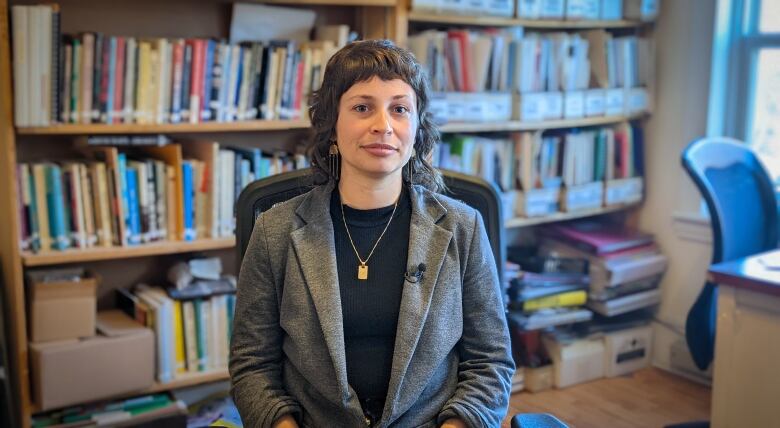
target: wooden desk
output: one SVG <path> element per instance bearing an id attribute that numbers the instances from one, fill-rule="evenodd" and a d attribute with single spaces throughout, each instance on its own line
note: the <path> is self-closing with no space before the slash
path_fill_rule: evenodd
<path id="1" fill-rule="evenodd" d="M 759 260 L 769 254 L 780 255 L 780 249 L 775 251 L 711 266 L 708 276 L 711 281 L 720 285 L 718 292 L 718 307 L 713 383 L 713 394 L 711 423 L 713 428 L 728 427 L 780 427 L 780 335 L 780 270 L 769 269 Z"/>

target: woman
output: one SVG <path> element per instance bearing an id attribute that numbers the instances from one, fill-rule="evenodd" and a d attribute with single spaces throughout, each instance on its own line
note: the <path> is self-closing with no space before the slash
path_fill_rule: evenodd
<path id="1" fill-rule="evenodd" d="M 305 194 L 271 208 L 258 217 L 240 272 L 230 362 L 233 396 L 246 427 L 294 427 L 298 426 L 499 427 L 507 408 L 513 365 L 495 264 L 481 217 L 474 209 L 437 193 L 442 179 L 427 161 L 438 135 L 428 113 L 428 90 L 425 75 L 411 54 L 387 41 L 366 41 L 349 44 L 329 60 L 321 89 L 314 95 L 310 113 L 315 134 L 311 149 L 313 168 L 320 185 Z"/>

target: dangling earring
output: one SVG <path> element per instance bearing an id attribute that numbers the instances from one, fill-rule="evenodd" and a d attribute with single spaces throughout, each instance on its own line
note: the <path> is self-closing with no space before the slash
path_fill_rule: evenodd
<path id="1" fill-rule="evenodd" d="M 329 156 L 328 154 L 329 162 L 329 168 L 332 176 L 334 180 L 338 181 L 340 173 L 340 159 L 339 152 L 337 144 L 334 141 L 329 148 Z"/>
<path id="2" fill-rule="evenodd" d="M 413 146 L 411 156 L 408 162 L 408 175 L 409 173 L 408 181 L 411 187 L 412 183 L 413 185 L 414 166 L 414 162 L 416 154 L 416 150 Z"/>

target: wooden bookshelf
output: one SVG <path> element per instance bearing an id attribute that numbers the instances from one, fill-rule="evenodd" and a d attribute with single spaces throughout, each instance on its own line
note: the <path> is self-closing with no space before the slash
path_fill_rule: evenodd
<path id="1" fill-rule="evenodd" d="M 203 384 L 213 382 L 227 380 L 229 379 L 229 373 L 227 369 L 221 369 L 207 372 L 191 373 L 186 373 L 178 376 L 172 381 L 164 383 L 155 382 L 155 384 L 146 390 L 139 393 L 140 394 L 150 394 Z"/>
<path id="2" fill-rule="evenodd" d="M 150 387 L 144 390 L 130 392 L 103 398 L 99 401 L 125 399 L 131 397 L 152 394 L 183 388 L 214 382 L 228 380 L 229 378 L 229 373 L 227 369 L 222 369 L 205 372 L 193 373 L 188 373 L 182 374 L 172 381 L 164 383 L 156 382 Z M 35 414 L 43 411 L 38 403 L 31 403 L 30 413 Z"/>
<path id="3" fill-rule="evenodd" d="M 84 135 L 129 134 L 163 134 L 186 133 L 219 133 L 242 132 L 281 131 L 287 130 L 306 129 L 310 127 L 310 122 L 306 120 L 253 120 L 251 121 L 221 122 L 208 122 L 193 124 L 64 124 L 42 127 L 19 127 L 16 132 L 20 135 Z"/>
<path id="4" fill-rule="evenodd" d="M 570 212 L 559 212 L 547 216 L 526 218 L 514 218 L 504 221 L 505 228 L 516 228 L 532 226 L 562 221 L 588 217 L 620 211 L 639 206 L 640 202 L 635 203 L 615 205 L 588 210 L 582 210 Z"/>
<path id="5" fill-rule="evenodd" d="M 84 249 L 73 249 L 62 251 L 49 251 L 37 253 L 22 252 L 22 259 L 25 266 L 30 267 L 109 260 L 170 254 L 174 254 L 212 250 L 227 249 L 235 247 L 235 237 L 230 238 L 204 239 L 193 241 L 171 241 L 156 243 L 143 244 L 135 246 L 121 247 L 99 247 Z"/>
<path id="6" fill-rule="evenodd" d="M 440 126 L 441 132 L 450 133 L 498 132 L 505 131 L 530 131 L 550 129 L 572 128 L 581 127 L 607 125 L 616 124 L 624 121 L 637 119 L 645 117 L 646 113 L 623 116 L 607 116 L 593 117 L 578 119 L 566 119 L 530 122 L 526 121 L 519 121 L 468 123 L 447 123 Z"/>
<path id="7" fill-rule="evenodd" d="M 482 26 L 501 27 L 520 26 L 531 29 L 558 29 L 565 30 L 569 29 L 614 28 L 630 28 L 648 24 L 642 21 L 628 20 L 539 20 L 484 16 L 452 15 L 423 12 L 409 11 L 408 18 L 410 22 L 430 23 L 452 25 Z"/>

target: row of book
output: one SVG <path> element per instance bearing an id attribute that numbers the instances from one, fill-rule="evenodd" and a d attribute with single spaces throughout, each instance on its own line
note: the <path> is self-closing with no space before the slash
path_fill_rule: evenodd
<path id="1" fill-rule="evenodd" d="M 433 12 L 437 13 L 473 16 L 489 16 L 510 17 L 515 16 L 526 19 L 567 20 L 609 20 L 632 19 L 646 21 L 654 20 L 658 12 L 657 2 L 653 0 L 502 0 L 413 0 L 411 6 L 413 11 L 428 13 Z"/>
<path id="2" fill-rule="evenodd" d="M 154 330 L 156 341 L 156 378 L 161 383 L 169 382 L 187 373 L 203 372 L 227 368 L 229 351 L 229 340 L 231 333 L 235 299 L 235 294 L 222 294 L 209 297 L 184 300 L 173 299 L 161 288 L 140 284 L 131 292 L 125 289 L 118 289 L 118 307 L 141 324 Z"/>
<path id="3" fill-rule="evenodd" d="M 541 33 L 525 33 L 521 27 L 504 30 L 487 29 L 482 31 L 459 29 L 444 31 L 428 30 L 409 37 L 409 47 L 428 72 L 433 90 L 440 92 L 468 92 L 501 91 L 528 93 L 584 90 L 590 88 L 631 88 L 647 85 L 652 76 L 653 50 L 650 39 L 634 36 L 615 37 L 605 30 L 592 30 L 574 33 L 561 32 Z"/>
<path id="4" fill-rule="evenodd" d="M 234 236 L 234 205 L 242 189 L 254 180 L 309 165 L 305 157 L 284 152 L 264 153 L 258 149 L 224 148 L 215 142 L 193 141 L 183 145 L 143 146 L 119 149 L 112 146 L 84 146 L 85 159 L 53 162 L 21 163 L 17 165 L 18 202 L 22 250 L 40 251 L 135 245 L 159 241 L 191 240 Z"/>
<path id="5" fill-rule="evenodd" d="M 571 188 L 591 183 L 598 183 L 641 176 L 643 171 L 643 135 L 641 127 L 625 122 L 614 127 L 592 128 L 557 131 L 514 133 L 506 137 L 493 137 L 474 135 L 447 135 L 439 146 L 435 148 L 432 159 L 434 166 L 454 170 L 481 177 L 496 184 L 505 194 L 518 191 L 530 193 L 538 189 L 558 189 L 562 187 Z M 507 216 L 522 215 L 522 211 L 515 212 L 511 203 Z"/>
<path id="6" fill-rule="evenodd" d="M 257 119 L 298 119 L 306 117 L 309 94 L 320 86 L 326 61 L 338 48 L 333 40 L 323 40 L 301 43 L 291 40 L 231 43 L 212 39 L 182 39 L 120 37 L 99 33 L 60 36 L 58 5 L 35 6 L 13 6 L 15 116 L 17 126 L 45 126 L 51 123 L 198 123 L 208 121 L 226 122 Z"/>

